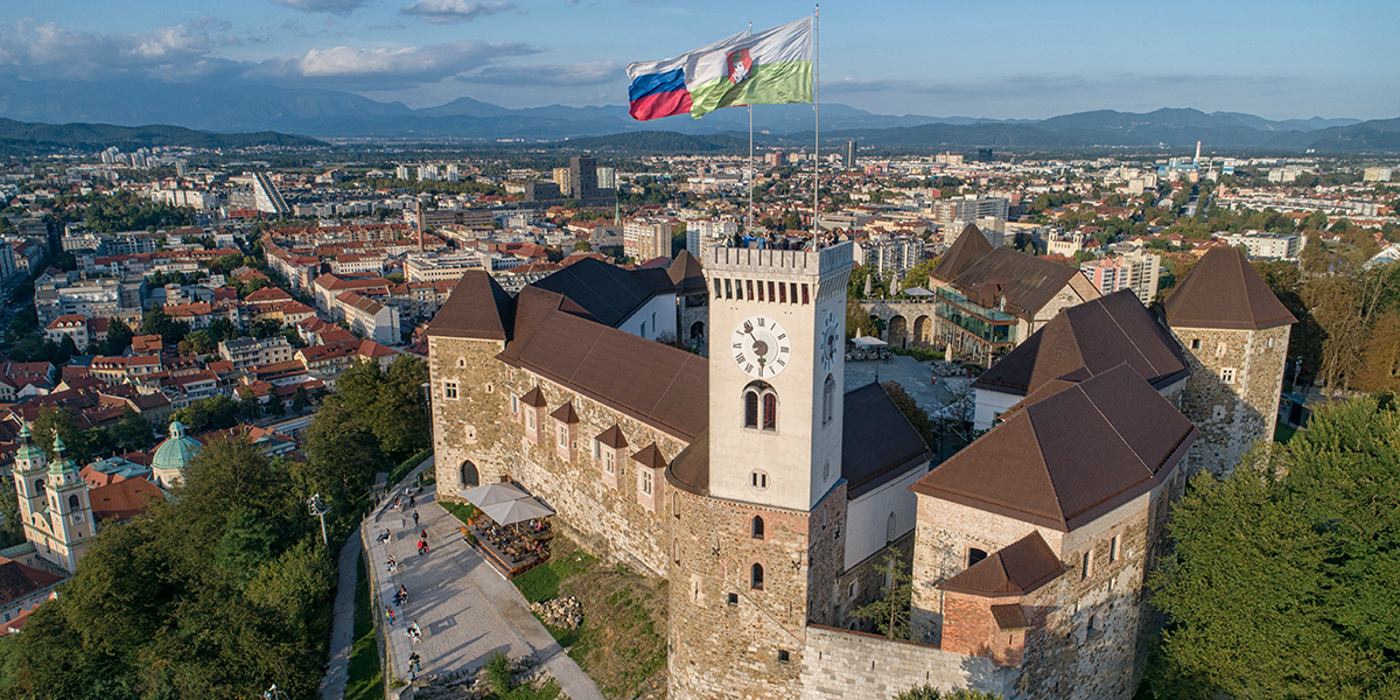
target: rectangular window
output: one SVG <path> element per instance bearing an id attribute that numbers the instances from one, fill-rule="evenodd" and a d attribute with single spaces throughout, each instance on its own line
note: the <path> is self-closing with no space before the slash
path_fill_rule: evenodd
<path id="1" fill-rule="evenodd" d="M 1110 564 L 1116 562 L 1120 555 L 1121 535 L 1115 535 L 1110 541 L 1109 560 Z"/>
<path id="2" fill-rule="evenodd" d="M 648 495 L 653 495 L 653 475 L 651 469 L 643 469 L 639 471 L 640 477 L 640 489 L 643 494 Z"/>
<path id="3" fill-rule="evenodd" d="M 772 281 L 767 282 L 768 291 L 768 295 L 769 301 L 776 301 L 775 290 L 775 283 Z"/>
<path id="4" fill-rule="evenodd" d="M 809 305 L 809 286 L 807 283 L 803 283 L 801 288 L 802 290 L 802 305 Z"/>
<path id="5" fill-rule="evenodd" d="M 601 457 L 601 443 L 597 440 L 593 440 L 593 458 L 595 462 L 600 461 Z"/>
<path id="6" fill-rule="evenodd" d="M 1191 341 L 1191 349 L 1196 350 L 1200 350 L 1202 343 L 1201 339 L 1197 338 L 1193 338 Z"/>
<path id="7" fill-rule="evenodd" d="M 1082 554 L 1081 580 L 1086 580 L 1092 576 L 1093 572 L 1093 560 L 1092 551 L 1087 551 Z"/>
<path id="8" fill-rule="evenodd" d="M 732 298 L 732 285 L 730 279 L 724 279 L 724 297 L 728 299 Z"/>
<path id="9" fill-rule="evenodd" d="M 762 281 L 759 281 L 757 287 L 757 298 L 760 302 L 765 300 L 764 293 L 764 285 Z"/>
<path id="10" fill-rule="evenodd" d="M 779 282 L 778 286 L 778 290 L 779 294 L 778 299 L 779 303 L 787 303 L 787 285 Z"/>
<path id="11" fill-rule="evenodd" d="M 561 448 L 567 448 L 569 440 L 568 441 L 569 431 L 567 425 L 561 424 L 557 426 L 557 446 Z"/>
<path id="12" fill-rule="evenodd" d="M 1227 349 L 1226 343 L 1220 342 L 1217 347 L 1216 353 L 1217 357 L 1224 357 L 1226 353 Z"/>
<path id="13" fill-rule="evenodd" d="M 790 287 L 790 297 L 791 303 L 797 303 L 798 299 L 798 284 L 794 282 L 789 283 Z"/>
<path id="14" fill-rule="evenodd" d="M 1220 376 L 1221 380 L 1226 383 L 1235 383 L 1235 368 L 1222 368 Z"/>
<path id="15" fill-rule="evenodd" d="M 753 280 L 746 280 L 747 298 L 749 300 L 755 300 L 754 284 Z"/>
<path id="16" fill-rule="evenodd" d="M 615 474 L 615 451 L 610 449 L 603 453 L 603 467 L 605 472 L 609 474 Z"/>
<path id="17" fill-rule="evenodd" d="M 528 429 L 534 430 L 536 427 L 536 418 L 535 411 L 531 410 L 533 411 L 526 412 L 526 424 Z"/>
<path id="18" fill-rule="evenodd" d="M 457 400 L 459 397 L 459 386 L 457 382 L 453 381 L 444 382 L 444 395 L 446 399 L 453 400 Z"/>
<path id="19" fill-rule="evenodd" d="M 778 652 L 778 663 L 790 663 L 790 651 L 781 649 Z"/>
<path id="20" fill-rule="evenodd" d="M 513 415 L 518 415 L 519 411 L 519 397 L 512 395 L 510 405 L 510 410 Z"/>

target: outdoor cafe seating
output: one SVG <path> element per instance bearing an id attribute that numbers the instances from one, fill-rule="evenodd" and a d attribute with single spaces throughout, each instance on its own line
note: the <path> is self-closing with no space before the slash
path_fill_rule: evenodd
<path id="1" fill-rule="evenodd" d="M 548 541 L 554 536 L 548 517 L 555 512 L 516 485 L 507 482 L 461 491 L 461 495 L 478 510 L 462 530 L 485 559 L 508 577 L 517 576 L 549 559 Z"/>

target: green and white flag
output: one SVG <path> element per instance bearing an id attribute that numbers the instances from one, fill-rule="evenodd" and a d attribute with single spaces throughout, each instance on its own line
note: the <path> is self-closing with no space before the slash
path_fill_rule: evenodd
<path id="1" fill-rule="evenodd" d="M 695 119 L 721 108 L 757 104 L 813 103 L 814 99 L 814 17 L 808 17 L 733 41 L 716 50 L 698 57 L 685 79 L 691 98 L 690 114 Z"/>

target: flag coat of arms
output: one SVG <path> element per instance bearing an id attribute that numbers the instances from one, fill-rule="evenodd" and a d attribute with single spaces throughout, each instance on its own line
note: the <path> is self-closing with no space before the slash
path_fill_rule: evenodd
<path id="1" fill-rule="evenodd" d="M 628 68 L 630 113 L 636 120 L 647 120 L 688 113 L 695 119 L 723 107 L 761 104 L 812 103 L 814 98 L 814 17 L 806 18 L 751 35 L 738 34 L 672 59 L 631 64 Z"/>

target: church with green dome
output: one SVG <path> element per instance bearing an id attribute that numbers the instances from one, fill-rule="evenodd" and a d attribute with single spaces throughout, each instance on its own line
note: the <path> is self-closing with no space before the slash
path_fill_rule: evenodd
<path id="1" fill-rule="evenodd" d="M 169 437 L 161 443 L 154 452 L 151 467 L 153 477 L 160 488 L 168 489 L 183 478 L 183 470 L 202 448 L 202 444 L 197 440 L 185 434 L 185 428 L 179 420 L 171 422 Z"/>

